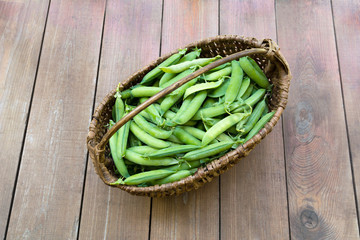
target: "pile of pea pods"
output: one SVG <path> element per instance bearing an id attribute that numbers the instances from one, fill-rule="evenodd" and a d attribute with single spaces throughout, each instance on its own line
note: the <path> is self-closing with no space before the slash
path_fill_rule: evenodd
<path id="1" fill-rule="evenodd" d="M 258 64 L 251 57 L 244 57 L 212 69 L 204 74 L 190 81 L 145 109 L 128 122 L 113 135 L 109 141 L 112 158 L 114 162 L 114 171 L 120 177 L 114 184 L 145 186 L 159 185 L 180 180 L 195 173 L 198 168 L 219 157 L 249 140 L 271 119 L 275 112 L 269 112 L 267 99 L 271 92 L 272 86 Z M 116 99 L 112 112 L 113 118 L 109 124 L 109 128 L 138 105 L 165 88 L 221 57 L 217 56 L 213 58 L 199 58 L 201 50 L 196 48 L 187 53 L 187 49 L 180 50 L 144 76 L 140 83 L 122 92 L 118 91 L 115 95 Z"/>

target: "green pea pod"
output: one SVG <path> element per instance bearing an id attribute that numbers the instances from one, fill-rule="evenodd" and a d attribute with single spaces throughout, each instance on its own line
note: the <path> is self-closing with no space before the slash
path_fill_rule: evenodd
<path id="1" fill-rule="evenodd" d="M 184 95 L 184 99 L 188 97 L 190 95 L 194 93 L 210 89 L 213 89 L 218 87 L 223 83 L 223 79 L 221 79 L 215 82 L 213 82 L 203 83 L 197 84 L 188 88 L 185 93 Z"/>
<path id="2" fill-rule="evenodd" d="M 143 145 L 145 146 L 136 146 L 128 148 L 127 150 L 132 151 L 139 154 L 143 155 L 147 155 L 157 151 L 159 150 L 155 148 L 153 148 L 149 146 Z"/>
<path id="3" fill-rule="evenodd" d="M 179 145 L 177 146 L 171 146 L 167 148 L 158 150 L 147 155 L 148 157 L 152 158 L 175 156 L 175 155 L 190 151 L 197 149 L 201 146 L 197 145 Z"/>
<path id="4" fill-rule="evenodd" d="M 261 87 L 267 89 L 271 86 L 266 76 L 261 69 L 257 63 L 251 58 L 247 56 L 245 57 L 243 57 L 239 60 L 241 67 L 248 76 Z"/>
<path id="5" fill-rule="evenodd" d="M 130 128 L 131 132 L 141 141 L 150 146 L 156 148 L 165 148 L 170 146 L 170 143 L 159 139 L 154 137 L 147 133 L 143 130 L 133 121 L 131 121 Z"/>
<path id="6" fill-rule="evenodd" d="M 171 56 L 164 61 L 152 70 L 145 75 L 140 84 L 145 85 L 143 84 L 147 84 L 154 80 L 155 78 L 159 76 L 163 73 L 161 70 L 162 67 L 166 67 L 170 65 L 174 62 L 178 60 L 182 56 L 186 53 L 187 49 L 182 49 L 184 50 L 179 50 L 179 52 Z"/>
<path id="7" fill-rule="evenodd" d="M 244 93 L 241 98 L 242 100 L 246 100 L 251 94 L 254 87 L 254 85 L 252 84 L 250 84 Z"/>
<path id="8" fill-rule="evenodd" d="M 183 142 L 175 136 L 173 135 L 171 135 L 167 140 L 172 142 L 173 143 L 179 144 L 183 144 Z"/>
<path id="9" fill-rule="evenodd" d="M 127 89 L 121 92 L 120 93 L 122 99 L 127 99 L 133 96 L 131 94 L 131 89 Z"/>
<path id="10" fill-rule="evenodd" d="M 128 122 L 118 130 L 117 148 L 117 154 L 119 158 L 121 158 L 125 155 L 128 139 L 129 136 L 130 122 Z"/>
<path id="11" fill-rule="evenodd" d="M 201 109 L 196 113 L 192 119 L 193 120 L 201 120 L 202 118 L 213 117 L 219 116 L 226 113 L 226 110 L 224 105 L 222 104 L 215 106 Z M 242 102 L 237 101 L 230 104 L 230 105 L 228 109 L 230 111 L 234 111 L 232 110 L 237 109 L 244 105 L 244 103 Z"/>
<path id="12" fill-rule="evenodd" d="M 112 108 L 112 118 L 115 122 L 116 120 L 116 116 L 115 103 Z"/>
<path id="13" fill-rule="evenodd" d="M 117 144 L 118 138 L 117 140 L 118 134 L 119 133 L 115 133 L 109 140 L 110 149 L 113 160 L 116 168 L 123 177 L 127 177 L 130 176 L 127 170 L 126 166 L 122 157 L 119 157 L 119 156 L 117 152 Z M 115 124 L 112 120 L 110 120 L 109 129 Z"/>
<path id="14" fill-rule="evenodd" d="M 247 114 L 243 113 L 235 113 L 223 119 L 211 127 L 205 134 L 202 140 L 202 146 L 204 146 L 208 144 L 212 141 L 219 135 L 237 123 L 244 118 Z"/>
<path id="15" fill-rule="evenodd" d="M 167 67 L 160 67 L 161 70 L 165 72 L 172 73 L 178 73 L 182 72 L 191 67 L 196 66 L 204 66 L 218 59 L 223 58 L 220 56 L 215 56 L 217 57 L 209 58 L 201 58 L 190 61 L 185 62 Z"/>
<path id="16" fill-rule="evenodd" d="M 167 139 L 172 133 L 171 131 L 167 131 L 158 127 L 155 125 L 147 121 L 145 118 L 138 114 L 133 119 L 138 126 L 146 132 L 152 136 L 158 138 L 163 139 Z"/>
<path id="17" fill-rule="evenodd" d="M 161 87 L 165 88 L 180 80 L 185 77 L 186 77 L 191 74 L 197 69 L 193 68 L 190 68 L 192 69 L 188 69 L 180 73 L 171 79 L 161 85 Z"/>
<path id="18" fill-rule="evenodd" d="M 223 69 L 223 68 L 231 66 L 231 63 L 227 62 L 228 63 L 223 64 L 208 71 L 208 73 L 210 73 Z"/>
<path id="19" fill-rule="evenodd" d="M 228 77 L 223 77 L 218 80 L 223 79 L 224 79 L 223 83 L 217 88 L 210 92 L 209 92 L 208 96 L 212 98 L 218 98 L 224 96 L 228 87 L 230 83 L 230 78 Z"/>
<path id="20" fill-rule="evenodd" d="M 241 84 L 241 86 L 239 92 L 237 96 L 237 100 L 243 99 L 242 96 L 243 96 L 250 85 L 250 81 L 251 82 L 249 77 L 246 76 L 246 78 L 245 76 Z"/>
<path id="21" fill-rule="evenodd" d="M 263 98 L 266 92 L 266 90 L 264 89 L 258 89 L 257 91 L 248 98 L 245 100 L 243 106 L 242 106 L 238 108 L 233 111 L 235 113 L 241 112 L 245 110 L 250 106 L 251 107 L 252 107 L 259 101 Z"/>
<path id="22" fill-rule="evenodd" d="M 244 73 L 243 72 L 238 61 L 235 60 L 231 62 L 232 66 L 231 80 L 225 94 L 225 107 L 228 107 L 231 103 L 235 101 L 239 92 L 240 91 Z"/>
<path id="23" fill-rule="evenodd" d="M 262 116 L 266 115 L 269 111 L 269 108 L 267 104 L 265 104 L 265 108 L 262 114 Z"/>
<path id="24" fill-rule="evenodd" d="M 164 120 L 161 116 L 157 109 L 154 105 L 155 104 L 152 104 L 146 108 L 145 111 L 146 112 L 147 112 L 150 118 L 151 122 L 155 123 L 156 125 L 161 126 L 164 124 Z M 148 98 L 140 98 L 140 103 L 141 103 L 145 102 Z"/>
<path id="25" fill-rule="evenodd" d="M 116 98 L 115 103 L 115 121 L 117 122 L 123 117 L 125 109 L 124 104 L 121 98 L 118 93 L 118 91 L 115 95 Z"/>
<path id="26" fill-rule="evenodd" d="M 201 142 L 193 136 L 181 128 L 179 127 L 175 127 L 173 132 L 174 136 L 175 136 L 182 142 L 189 145 L 201 145 Z"/>
<path id="27" fill-rule="evenodd" d="M 232 70 L 231 67 L 227 67 L 225 68 L 215 72 L 213 72 L 204 76 L 203 78 L 207 81 L 215 81 L 221 78 L 222 77 L 230 75 Z"/>
<path id="28" fill-rule="evenodd" d="M 140 86 L 142 87 L 138 87 L 131 90 L 131 93 L 133 97 L 150 97 L 156 94 L 162 90 L 164 89 L 160 87 L 154 87 L 144 86 Z"/>
<path id="29" fill-rule="evenodd" d="M 184 110 L 180 112 L 181 111 L 178 112 L 173 120 L 174 123 L 178 125 L 182 125 L 189 121 L 198 111 L 205 100 L 207 95 L 207 93 L 206 91 L 202 91 L 198 93 L 197 92 L 196 96 L 192 97 L 193 95 L 185 99 L 184 102 L 189 98 L 191 101 L 189 105 L 189 107 L 184 108 Z"/>
<path id="30" fill-rule="evenodd" d="M 161 102 L 160 107 L 163 113 L 164 113 L 172 107 L 175 103 L 181 99 L 187 88 L 191 87 L 192 86 L 196 83 L 198 78 L 196 78 L 186 83 L 173 92 L 173 94 L 171 95 L 166 96 L 164 100 Z"/>
<path id="31" fill-rule="evenodd" d="M 174 165 L 179 163 L 179 161 L 174 158 L 166 157 L 158 158 L 154 158 L 150 159 L 147 157 L 145 157 L 140 154 L 130 150 L 127 150 L 125 156 L 126 159 L 137 164 L 145 166 L 167 166 Z"/>
<path id="32" fill-rule="evenodd" d="M 195 48 L 193 51 L 183 56 L 178 63 L 182 63 L 187 61 L 191 61 L 195 59 L 200 56 L 201 50 L 202 49 Z M 176 73 L 165 73 L 161 78 L 159 82 L 159 86 L 163 87 L 164 83 L 168 82 L 168 81 L 176 76 Z M 174 64 L 176 64 L 175 62 Z"/>
<path id="33" fill-rule="evenodd" d="M 228 142 L 221 142 L 209 145 L 200 149 L 189 152 L 183 156 L 183 159 L 186 161 L 192 161 L 202 159 L 213 156 L 220 153 L 225 151 L 231 148 L 234 143 L 235 142 L 232 141 Z"/>
<path id="34" fill-rule="evenodd" d="M 203 105 L 203 109 L 204 108 L 212 107 L 216 102 L 216 100 L 212 98 L 207 98 L 204 103 Z"/>
<path id="35" fill-rule="evenodd" d="M 155 170 L 144 172 L 139 173 L 131 176 L 127 178 L 124 180 L 120 179 L 117 181 L 113 183 L 110 183 L 110 185 L 117 185 L 121 184 L 128 185 L 136 185 L 152 181 L 163 178 L 175 172 L 176 171 L 161 169 L 157 170 Z"/>
<path id="36" fill-rule="evenodd" d="M 177 113 L 175 113 L 170 110 L 169 110 L 165 112 L 163 116 L 168 120 L 166 121 L 170 121 L 170 120 L 175 118 L 176 114 Z M 193 126 L 197 124 L 197 121 L 190 121 L 192 120 L 188 121 L 183 125 L 189 126 Z"/>
<path id="37" fill-rule="evenodd" d="M 198 170 L 196 169 L 193 169 L 189 170 L 179 170 L 179 171 L 168 176 L 164 178 L 157 180 L 153 181 L 152 184 L 153 185 L 160 185 L 168 183 L 172 183 L 173 182 L 178 181 L 189 176 L 193 174 Z"/>
<path id="38" fill-rule="evenodd" d="M 242 128 L 241 134 L 243 135 L 247 134 L 254 126 L 256 122 L 257 123 L 261 116 L 264 111 L 266 104 L 265 99 L 259 103 L 257 104 L 252 113 L 249 117 L 247 122 L 243 129 Z"/>
<path id="39" fill-rule="evenodd" d="M 275 111 L 268 113 L 259 120 L 248 134 L 244 142 L 247 142 L 249 140 L 258 133 L 273 116 L 275 113 Z"/>
<path id="40" fill-rule="evenodd" d="M 199 167 L 200 165 L 201 167 L 201 163 L 198 159 L 197 161 L 186 162 L 182 162 L 181 164 L 168 167 L 162 169 L 165 169 L 177 171 L 182 170 L 186 170 Z"/>
<path id="41" fill-rule="evenodd" d="M 130 132 L 129 135 L 129 146 L 132 147 L 138 146 L 142 146 L 142 144 L 140 140 L 138 139 Z"/>

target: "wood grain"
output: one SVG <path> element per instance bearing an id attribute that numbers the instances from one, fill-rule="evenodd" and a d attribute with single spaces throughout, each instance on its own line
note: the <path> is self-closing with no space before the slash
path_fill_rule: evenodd
<path id="1" fill-rule="evenodd" d="M 357 205 L 359 209 L 360 203 L 360 132 L 359 126 L 360 124 L 360 115 L 359 106 L 357 102 L 360 95 L 360 51 L 354 51 L 354 46 L 360 46 L 360 1 L 351 1 L 341 2 L 337 0 L 332 0 L 333 14 L 336 33 L 338 55 L 339 59 L 341 78 L 342 82 L 343 96 L 346 113 L 346 117 L 348 130 L 353 170 L 353 175 L 355 182 L 357 198 Z"/>
<path id="2" fill-rule="evenodd" d="M 99 53 L 105 1 L 61 1 L 53 0 L 50 7 L 46 30 L 34 94 L 21 163 L 7 237 L 9 239 L 75 239 L 77 235 L 85 165 L 87 153 L 85 144 L 92 106 Z"/>
<path id="3" fill-rule="evenodd" d="M 106 15 L 99 74 L 96 96 L 96 108 L 99 103 L 121 80 L 125 80 L 129 75 L 141 68 L 159 56 L 161 24 L 162 4 L 162 0 L 150 1 L 143 0 L 129 1 L 120 1 L 112 0 L 107 3 Z M 95 173 L 91 160 L 89 159 L 87 172 L 82 214 L 80 228 L 80 239 L 147 239 L 149 230 L 150 204 L 150 198 L 133 196 L 119 189 L 111 188 L 104 184 L 101 180 Z"/>
<path id="4" fill-rule="evenodd" d="M 14 185 L 21 152 L 24 134 L 31 96 L 33 88 L 41 45 L 48 7 L 48 1 L 36 1 L 8 2 L 0 1 L 0 117 L 0 135 L 1 149 L 0 160 L 1 164 L 0 173 L 0 191 L 2 196 L 0 199 L 0 236 L 4 236 L 6 226 L 13 194 Z"/>
<path id="5" fill-rule="evenodd" d="M 216 179 L 197 190 L 175 197 L 160 199 L 153 199 L 152 207 L 151 230 L 151 239 L 218 239 L 219 235 L 219 182 L 217 177 Z M 161 54 L 165 54 L 175 49 L 197 40 L 212 36 L 218 35 L 218 1 L 213 0 L 203 1 L 198 0 L 194 1 L 187 0 L 183 1 L 175 0 L 177 1 L 164 1 L 164 10 Z"/>
<path id="6" fill-rule="evenodd" d="M 283 141 L 282 136 L 282 125 L 280 120 L 277 125 L 271 133 L 251 152 L 249 156 L 240 161 L 235 167 L 221 177 L 221 235 L 222 239 L 286 239 L 289 237 L 286 186 Z M 276 41 L 276 29 L 274 1 L 260 1 L 256 0 L 248 1 L 225 0 L 220 2 L 220 34 L 237 34 L 260 39 L 265 38 L 270 38 Z"/>
<path id="7" fill-rule="evenodd" d="M 276 7 L 279 44 L 290 65 L 293 75 L 293 79 L 290 94 L 290 100 L 284 118 L 285 158 L 286 156 L 288 184 L 291 239 L 359 239 L 354 195 L 347 140 L 339 74 L 330 3 L 329 1 L 292 1 L 278 1 Z"/>

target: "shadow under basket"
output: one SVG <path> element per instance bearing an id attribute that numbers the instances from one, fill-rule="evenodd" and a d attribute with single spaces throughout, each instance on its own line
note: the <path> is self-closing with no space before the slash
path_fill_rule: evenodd
<path id="1" fill-rule="evenodd" d="M 224 35 L 205 39 L 197 42 L 192 43 L 184 47 L 189 52 L 196 47 L 202 49 L 200 57 L 214 57 L 220 54 L 223 58 L 203 68 L 201 68 L 192 74 L 167 88 L 167 91 L 162 91 L 139 106 L 129 114 L 129 118 L 120 123 L 120 121 L 109 131 L 106 126 L 112 115 L 112 107 L 115 102 L 114 95 L 117 89 L 113 89 L 103 100 L 96 109 L 91 122 L 87 139 L 87 144 L 94 167 L 96 172 L 105 184 L 118 188 L 135 195 L 154 197 L 162 197 L 174 195 L 178 195 L 184 192 L 197 189 L 214 178 L 225 172 L 250 153 L 250 152 L 266 135 L 270 133 L 278 121 L 287 104 L 288 93 L 291 78 L 292 78 L 289 67 L 285 59 L 280 52 L 278 46 L 271 39 L 257 40 L 258 39 L 232 35 Z M 245 143 L 234 150 L 229 152 L 218 159 L 209 162 L 206 166 L 198 168 L 196 173 L 179 181 L 171 183 L 146 187 L 142 187 L 122 185 L 109 185 L 118 179 L 113 170 L 114 166 L 109 147 L 107 143 L 111 135 L 111 132 L 116 132 L 116 127 L 119 128 L 132 117 L 152 103 L 180 86 L 179 84 L 182 80 L 189 81 L 209 69 L 243 56 L 250 56 L 258 63 L 265 73 L 273 87 L 271 95 L 269 99 L 269 109 L 276 112 L 270 121 L 255 136 Z M 178 52 L 177 49 L 172 52 L 159 58 L 121 82 L 120 87 L 121 91 L 139 83 L 146 74 L 170 56 Z"/>

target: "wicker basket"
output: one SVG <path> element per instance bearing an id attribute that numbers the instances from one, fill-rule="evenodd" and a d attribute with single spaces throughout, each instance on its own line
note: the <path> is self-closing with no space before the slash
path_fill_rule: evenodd
<path id="1" fill-rule="evenodd" d="M 87 139 L 87 144 L 96 172 L 107 186 L 118 179 L 113 172 L 113 162 L 109 153 L 110 151 L 107 143 L 109 139 L 119 128 L 133 117 L 152 103 L 194 78 L 212 68 L 241 57 L 249 55 L 256 60 L 267 76 L 273 85 L 273 89 L 269 104 L 269 109 L 277 111 L 273 117 L 260 132 L 247 142 L 236 149 L 226 154 L 220 158 L 209 163 L 204 167 L 199 168 L 197 172 L 193 175 L 176 182 L 167 184 L 143 187 L 120 185 L 113 186 L 121 189 L 135 195 L 155 197 L 161 197 L 180 194 L 200 187 L 226 171 L 236 164 L 240 159 L 248 155 L 253 148 L 270 132 L 278 121 L 287 103 L 288 93 L 291 77 L 289 67 L 285 59 L 281 54 L 277 45 L 271 39 L 265 39 L 261 41 L 254 38 L 250 38 L 232 35 L 225 35 L 206 39 L 201 41 L 195 42 L 185 46 L 190 52 L 192 48 L 197 47 L 202 49 L 200 57 L 212 57 L 219 55 L 225 57 L 202 68 L 185 78 L 163 90 L 140 105 L 120 121 L 108 131 L 106 125 L 109 121 L 112 115 L 112 107 L 115 101 L 114 95 L 116 90 L 114 89 L 107 95 L 96 109 L 91 122 Z M 140 82 L 147 72 L 148 72 L 177 51 L 177 50 L 159 58 L 147 66 L 132 75 L 120 84 L 120 90 L 126 89 Z"/>

